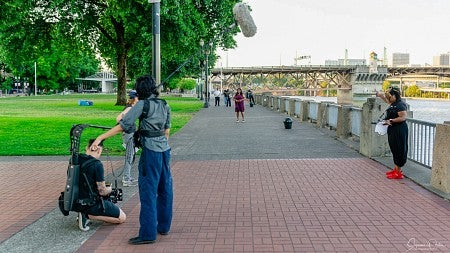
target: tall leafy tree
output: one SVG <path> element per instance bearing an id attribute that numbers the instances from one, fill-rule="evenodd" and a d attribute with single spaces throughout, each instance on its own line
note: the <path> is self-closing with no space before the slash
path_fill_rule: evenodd
<path id="1" fill-rule="evenodd" d="M 54 0 L 52 1 L 39 1 L 39 8 L 45 10 L 63 25 L 68 36 L 78 37 L 95 48 L 112 68 L 116 70 L 118 78 L 118 91 L 116 104 L 124 104 L 126 100 L 126 91 L 127 73 L 131 78 L 146 73 L 150 73 L 152 60 L 151 56 L 152 48 L 152 5 L 146 0 L 123 1 L 117 0 Z M 161 5 L 161 31 L 162 77 L 168 75 L 187 59 L 198 51 L 200 38 L 208 41 L 217 36 L 217 42 L 223 46 L 230 47 L 234 45 L 231 33 L 219 34 L 225 27 L 233 23 L 232 7 L 237 0 L 162 0 Z M 130 58 L 131 72 L 127 67 Z M 192 67 L 198 64 L 191 64 Z M 185 74 L 189 72 L 185 70 Z"/>
<path id="2" fill-rule="evenodd" d="M 26 14 L 33 14 L 25 17 L 30 20 L 32 16 L 40 17 L 44 25 L 51 24 L 57 26 L 59 34 L 64 39 L 71 38 L 98 54 L 105 60 L 108 65 L 116 71 L 118 78 L 118 90 L 116 104 L 124 104 L 126 100 L 126 88 L 127 76 L 133 79 L 138 75 L 150 73 L 152 60 L 152 5 L 146 0 L 133 0 L 129 1 L 111 0 L 10 0 L 9 5 L 17 8 L 21 2 Z M 198 61 L 203 58 L 199 44 L 200 38 L 206 42 L 212 42 L 210 51 L 214 52 L 218 46 L 228 48 L 235 47 L 235 42 L 232 37 L 238 29 L 228 31 L 227 27 L 234 23 L 232 11 L 232 6 L 240 0 L 161 0 L 161 58 L 162 80 L 178 69 L 179 76 L 198 74 Z M 210 58 L 210 64 L 214 65 L 215 57 L 213 54 Z M 185 64 L 183 68 L 179 69 L 181 64 Z M 13 19 L 17 21 L 21 19 Z"/>
<path id="3" fill-rule="evenodd" d="M 67 86 L 70 83 L 74 83 L 75 78 L 84 73 L 93 73 L 97 70 L 99 63 L 91 49 L 87 48 L 85 44 L 73 37 L 64 37 L 54 20 L 48 18 L 42 10 L 36 9 L 34 1 L 28 0 L 19 0 L 5 1 L 1 0 L 2 11 L 0 13 L 0 47 L 2 54 L 2 60 L 14 76 L 26 77 L 30 77 L 34 75 L 34 63 L 37 62 L 38 68 L 39 89 L 60 89 Z"/>

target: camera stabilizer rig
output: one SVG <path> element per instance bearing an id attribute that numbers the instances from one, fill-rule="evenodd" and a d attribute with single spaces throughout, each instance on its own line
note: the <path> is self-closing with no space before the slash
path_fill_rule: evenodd
<path id="1" fill-rule="evenodd" d="M 61 194 L 59 198 L 59 209 L 65 216 L 69 215 L 69 211 L 74 211 L 74 204 L 76 204 L 78 200 L 79 184 L 80 176 L 81 178 L 80 172 L 79 151 L 80 147 L 81 137 L 83 130 L 89 127 L 102 129 L 106 130 L 112 127 L 99 126 L 95 125 L 83 124 L 77 124 L 72 127 L 70 131 L 70 135 L 71 145 L 70 150 L 71 154 L 67 171 L 67 178 L 66 185 L 64 190 Z M 123 194 L 122 189 L 117 187 L 117 178 L 114 174 L 114 169 L 113 174 L 115 177 L 115 182 L 114 187 L 110 195 L 109 194 L 109 199 L 114 203 L 116 203 L 123 200 Z"/>

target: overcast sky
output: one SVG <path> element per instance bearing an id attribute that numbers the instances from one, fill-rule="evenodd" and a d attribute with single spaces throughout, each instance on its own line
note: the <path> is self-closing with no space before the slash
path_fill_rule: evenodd
<path id="1" fill-rule="evenodd" d="M 410 53 L 410 64 L 431 64 L 433 55 L 450 52 L 450 0 L 296 0 L 248 0 L 243 1 L 252 7 L 251 14 L 258 29 L 257 33 L 254 37 L 246 38 L 241 33 L 236 36 L 238 46 L 227 53 L 220 51 L 223 67 L 262 66 L 294 65 L 294 56 L 307 55 L 311 56 L 311 64 L 322 64 L 329 59 L 335 60 L 344 58 L 346 48 L 350 59 L 367 59 L 371 51 L 377 52 L 379 60 L 383 58 L 383 51 L 385 46 L 390 64 L 393 52 Z M 298 64 L 308 64 L 309 60 L 303 60 Z"/>

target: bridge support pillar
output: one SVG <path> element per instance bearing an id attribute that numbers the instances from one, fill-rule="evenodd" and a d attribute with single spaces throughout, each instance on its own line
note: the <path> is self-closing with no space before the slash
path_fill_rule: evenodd
<path id="1" fill-rule="evenodd" d="M 431 186 L 450 195 L 450 146 L 448 145 L 450 142 L 450 124 L 436 124 L 436 131 L 434 143 L 433 156 L 433 160 L 431 180 Z"/>
<path id="2" fill-rule="evenodd" d="M 378 119 L 384 112 L 387 105 L 383 103 L 381 99 L 377 98 L 368 98 L 366 102 L 363 104 L 361 120 L 360 143 L 360 153 L 370 158 L 375 157 L 385 156 L 391 153 L 390 151 L 386 135 L 381 136 L 375 132 L 375 123 Z"/>

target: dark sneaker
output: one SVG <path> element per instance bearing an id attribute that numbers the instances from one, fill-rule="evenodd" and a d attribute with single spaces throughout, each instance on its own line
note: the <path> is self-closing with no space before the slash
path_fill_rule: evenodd
<path id="1" fill-rule="evenodd" d="M 87 215 L 81 212 L 79 212 L 78 215 L 78 225 L 81 231 L 87 231 L 91 228 L 88 226 L 89 220 L 89 218 L 88 220 Z"/>
<path id="2" fill-rule="evenodd" d="M 132 245 L 151 244 L 152 244 L 156 242 L 156 240 L 143 240 L 139 237 L 135 237 L 130 239 L 129 239 L 128 243 Z"/>

